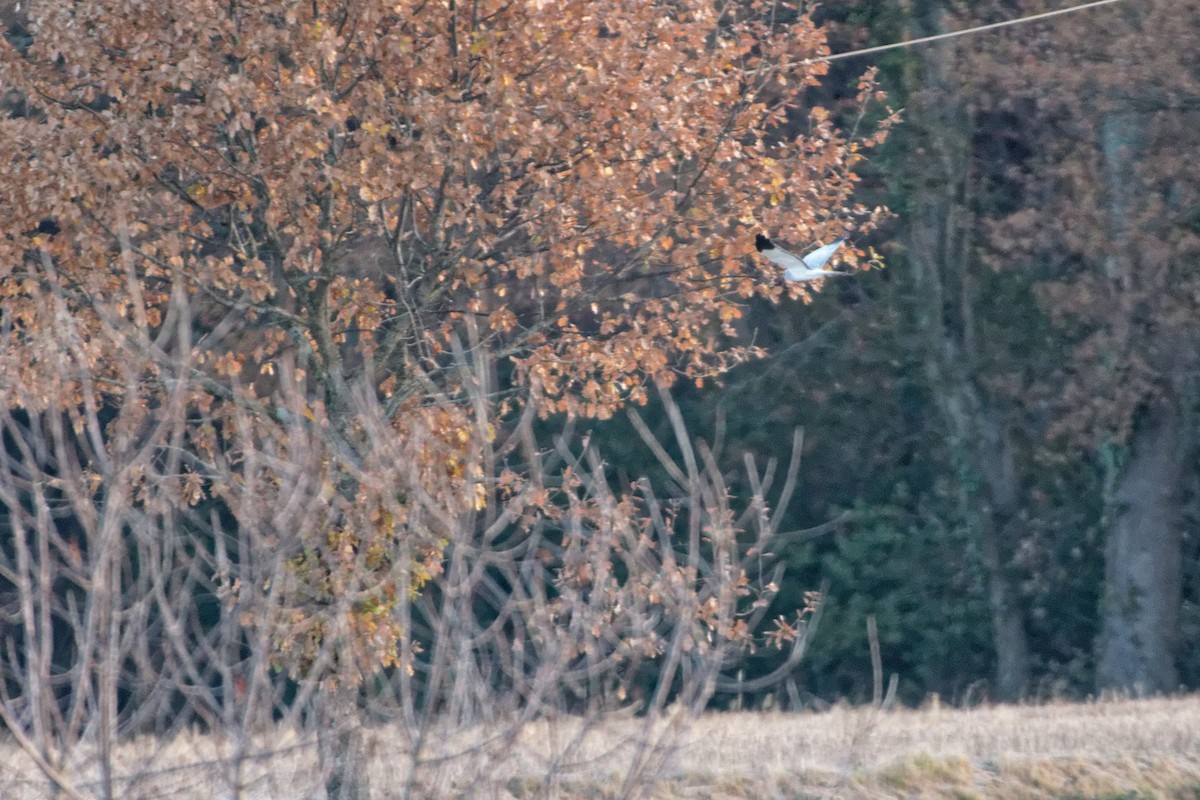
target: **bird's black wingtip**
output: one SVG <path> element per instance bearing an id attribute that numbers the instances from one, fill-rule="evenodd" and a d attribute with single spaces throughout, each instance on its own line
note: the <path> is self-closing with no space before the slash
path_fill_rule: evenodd
<path id="1" fill-rule="evenodd" d="M 768 249 L 774 249 L 774 245 L 767 237 L 760 233 L 757 233 L 755 240 L 755 246 L 757 251 L 761 252 Z"/>

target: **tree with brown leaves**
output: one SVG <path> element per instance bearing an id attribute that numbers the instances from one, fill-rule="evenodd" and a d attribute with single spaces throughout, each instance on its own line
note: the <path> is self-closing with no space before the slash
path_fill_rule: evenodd
<path id="1" fill-rule="evenodd" d="M 750 233 L 761 228 L 815 241 L 872 229 L 882 212 L 852 203 L 857 168 L 888 125 L 860 140 L 841 135 L 821 109 L 812 109 L 804 136 L 781 137 L 781 125 L 822 73 L 823 34 L 803 14 L 784 27 L 765 4 L 604 2 L 220 3 L 190 0 L 167 4 L 38 2 L 29 13 L 28 36 L 0 46 L 0 69 L 8 78 L 0 185 L 7 207 L 0 229 L 4 404 L 47 419 L 66 414 L 90 459 L 78 474 L 101 487 L 76 503 L 137 506 L 151 498 L 184 514 L 211 502 L 280 563 L 264 582 L 239 579 L 236 558 L 215 559 L 227 598 L 261 594 L 245 622 L 272 630 L 273 663 L 320 683 L 333 726 L 345 715 L 362 676 L 381 667 L 415 668 L 412 622 L 395 612 L 439 575 L 464 519 L 484 519 L 490 532 L 552 512 L 565 498 L 505 466 L 493 443 L 518 414 L 608 416 L 625 403 L 645 401 L 648 384 L 711 378 L 757 352 L 731 340 L 743 303 L 753 296 L 806 296 L 804 287 L 783 288 L 752 254 Z M 332 747 L 326 784 L 332 796 L 365 796 L 351 741 Z M 861 84 L 860 103 L 881 99 L 869 77 Z"/>

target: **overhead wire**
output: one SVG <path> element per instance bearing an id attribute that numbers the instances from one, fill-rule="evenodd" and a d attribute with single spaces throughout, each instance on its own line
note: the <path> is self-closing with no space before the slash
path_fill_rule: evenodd
<path id="1" fill-rule="evenodd" d="M 1087 2 L 1068 7 L 997 22 L 979 25 L 960 30 L 946 32 L 904 41 L 857 49 L 803 60 L 799 64 L 809 64 L 823 61 L 828 62 L 858 56 L 882 52 L 986 31 L 1005 27 L 1033 22 L 1057 16 L 1115 3 L 1122 0 L 1092 0 Z"/>

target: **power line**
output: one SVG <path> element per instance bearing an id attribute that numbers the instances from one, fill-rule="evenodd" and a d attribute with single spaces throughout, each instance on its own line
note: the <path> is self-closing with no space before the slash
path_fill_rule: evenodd
<path id="1" fill-rule="evenodd" d="M 833 61 L 863 55 L 876 53 L 985 31 L 1020 24 L 1032 22 L 1056 16 L 1119 2 L 1121 0 L 1092 0 L 1092 1 L 1061 9 L 1043 12 L 1023 17 L 975 26 L 961 30 L 941 33 L 915 39 L 864 48 L 805 60 L 798 63 L 805 64 L 821 61 Z"/>

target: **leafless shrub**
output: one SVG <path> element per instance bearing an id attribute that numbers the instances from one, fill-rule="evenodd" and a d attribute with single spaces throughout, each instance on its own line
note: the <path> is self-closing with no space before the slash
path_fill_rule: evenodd
<path id="1" fill-rule="evenodd" d="M 402 733 L 402 752 L 383 754 L 400 771 L 388 795 L 408 797 L 485 788 L 532 724 L 563 723 L 540 764 L 547 793 L 589 757 L 590 734 L 615 715 L 632 719 L 620 792 L 635 797 L 661 777 L 688 721 L 703 709 L 753 640 L 778 575 L 769 556 L 779 517 L 767 504 L 775 467 L 762 475 L 748 462 L 754 495 L 745 509 L 735 509 L 714 453 L 691 436 L 665 390 L 678 460 L 639 423 L 643 436 L 672 480 L 664 493 L 643 480 L 615 487 L 603 459 L 567 418 L 555 435 L 540 437 L 533 404 L 514 417 L 499 398 L 491 356 L 468 324 L 437 369 L 456 371 L 455 382 L 427 380 L 427 394 L 399 401 L 379 395 L 368 375 L 352 389 L 347 407 L 328 410 L 314 397 L 301 365 L 281 363 L 271 398 L 213 379 L 196 353 L 186 293 L 174 290 L 163 321 L 156 329 L 97 303 L 102 331 L 130 354 L 116 376 L 97 374 L 66 313 L 62 325 L 36 342 L 56 378 L 32 387 L 13 374 L 0 396 L 0 512 L 11 535 L 0 549 L 0 600 L 6 620 L 0 640 L 0 719 L 45 778 L 48 796 L 131 798 L 160 778 L 156 754 L 197 726 L 218 744 L 202 757 L 224 796 L 246 797 L 255 763 L 276 745 L 264 733 L 292 730 L 292 747 L 317 747 L 330 796 L 367 797 L 367 725 L 394 722 Z M 152 733 L 140 764 L 130 765 L 115 756 L 120 739 Z M 777 630 L 776 644 L 795 640 L 783 676 L 803 651 L 803 624 Z M 796 483 L 795 459 L 780 490 L 783 503 Z M 120 380 L 122 392 L 106 395 L 101 380 Z"/>
<path id="2" fill-rule="evenodd" d="M 167 740 L 189 723 L 234 736 L 250 719 L 268 717 L 276 699 L 257 685 L 264 668 L 241 671 L 245 652 L 269 652 L 234 617 L 217 615 L 213 600 L 221 593 L 226 530 L 198 510 L 205 476 L 193 448 L 197 420 L 192 381 L 189 310 L 181 292 L 175 292 L 157 336 L 150 338 L 145 319 L 130 321 L 98 299 L 92 307 L 109 342 L 131 354 L 108 372 L 95 369 L 92 342 L 83 337 L 57 289 L 42 297 L 40 312 L 58 323 L 34 338 L 6 326 L 0 351 L 5 367 L 0 386 L 0 518 L 7 535 L 0 549 L 0 599 L 4 613 L 0 659 L 0 720 L 43 771 L 53 795 L 130 797 L 138 778 L 115 773 L 113 752 L 119 737 L 148 732 Z M 35 383 L 19 370 L 7 368 L 14 347 L 35 347 L 43 367 Z M 114 382 L 121 388 L 121 402 L 110 402 Z M 154 751 L 147 750 L 145 768 L 153 767 Z"/>

